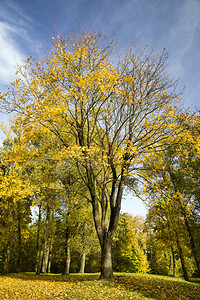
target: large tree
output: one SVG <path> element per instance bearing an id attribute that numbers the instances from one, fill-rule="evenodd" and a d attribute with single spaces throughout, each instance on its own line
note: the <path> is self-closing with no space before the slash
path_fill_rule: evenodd
<path id="1" fill-rule="evenodd" d="M 113 42 L 107 42 L 106 38 L 101 35 L 84 33 L 79 37 L 70 33 L 66 38 L 60 35 L 53 38 L 53 51 L 42 60 L 38 61 L 31 57 L 27 60 L 25 66 L 19 67 L 17 71 L 19 76 L 7 93 L 1 96 L 1 103 L 4 110 L 17 112 L 13 125 L 13 130 L 20 133 L 20 140 L 24 145 L 39 134 L 52 134 L 57 141 L 52 150 L 53 156 L 61 165 L 70 161 L 75 167 L 79 177 L 78 181 L 87 188 L 89 195 L 88 199 L 92 205 L 94 222 L 101 248 L 101 279 L 113 279 L 111 246 L 114 233 L 117 227 L 121 206 L 122 197 L 126 178 L 132 176 L 137 178 L 141 163 L 152 149 L 161 146 L 165 141 L 167 135 L 175 132 L 176 126 L 180 119 L 176 114 L 176 105 L 179 99 L 175 93 L 176 83 L 169 80 L 166 71 L 167 53 L 164 49 L 160 56 L 147 49 L 129 49 L 123 58 L 113 63 L 110 62 L 113 49 Z M 51 145 L 47 139 L 47 149 Z"/>

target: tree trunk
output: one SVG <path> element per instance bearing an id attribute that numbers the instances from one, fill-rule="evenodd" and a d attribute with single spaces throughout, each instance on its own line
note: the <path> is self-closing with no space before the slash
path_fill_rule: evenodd
<path id="1" fill-rule="evenodd" d="M 85 269 L 86 254 L 86 252 L 84 248 L 83 251 L 81 259 L 81 264 L 79 273 L 84 273 Z"/>
<path id="2" fill-rule="evenodd" d="M 179 250 L 179 254 L 180 256 L 181 262 L 183 273 L 184 279 L 187 281 L 189 281 L 189 277 L 186 266 L 185 259 L 181 245 L 179 239 L 178 235 L 176 233 L 177 237 L 177 246 Z"/>
<path id="3" fill-rule="evenodd" d="M 105 235 L 104 236 L 103 243 L 101 246 L 101 272 L 100 279 L 111 280 L 115 280 L 113 273 L 112 262 L 112 252 L 111 248 L 112 244 L 112 237 L 107 234 Z"/>
<path id="4" fill-rule="evenodd" d="M 79 273 L 84 273 L 85 269 L 86 253 L 86 231 L 87 223 L 84 224 L 82 239 L 82 243 L 83 249 L 81 259 L 81 264 Z"/>
<path id="5" fill-rule="evenodd" d="M 36 251 L 36 263 L 35 270 L 37 275 L 39 275 L 41 270 L 41 266 L 42 260 L 41 262 L 42 257 L 40 241 L 40 237 L 41 225 L 41 205 L 38 206 L 39 210 L 38 221 L 37 234 Z"/>
<path id="6" fill-rule="evenodd" d="M 101 274 L 99 279 L 109 280 L 116 281 L 113 274 L 112 263 L 112 242 L 114 234 L 117 228 L 121 207 L 121 202 L 123 193 L 125 177 L 124 173 L 127 169 L 123 166 L 121 170 L 121 177 L 117 186 L 117 176 L 116 170 L 114 165 L 111 160 L 111 167 L 113 174 L 113 179 L 111 191 L 110 195 L 106 197 L 106 193 L 103 188 L 102 193 L 101 201 L 98 199 L 96 191 L 96 181 L 91 181 L 92 173 L 88 167 L 88 176 L 90 184 L 90 193 L 92 201 L 93 215 L 95 227 L 100 244 L 101 248 Z M 109 197 L 110 205 L 110 212 L 109 225 L 107 229 L 106 221 L 107 207 L 108 209 L 107 201 Z M 124 156 L 124 160 L 127 160 L 126 156 Z M 101 203 L 101 209 L 99 206 L 99 202 Z M 101 218 L 100 215 L 100 210 L 101 212 Z"/>
<path id="7" fill-rule="evenodd" d="M 17 266 L 17 270 L 15 271 L 20 272 L 21 263 L 22 249 L 21 233 L 21 222 L 20 209 L 18 209 L 18 253 Z"/>
<path id="8" fill-rule="evenodd" d="M 41 249 L 42 250 L 38 250 L 38 261 L 36 269 L 36 274 L 39 275 L 40 275 L 42 265 L 43 257 L 43 250 Z"/>
<path id="9" fill-rule="evenodd" d="M 43 256 L 42 265 L 42 273 L 46 273 L 47 271 L 49 256 L 49 225 L 50 213 L 50 209 L 48 205 L 47 206 L 46 222 L 45 226 L 44 235 Z"/>
<path id="10" fill-rule="evenodd" d="M 50 273 L 51 267 L 52 252 L 52 241 L 51 244 L 49 248 L 49 258 L 48 262 L 47 273 Z"/>
<path id="11" fill-rule="evenodd" d="M 175 253 L 173 247 L 171 247 L 172 260 L 173 268 L 173 277 L 176 277 L 176 268 Z"/>
<path id="12" fill-rule="evenodd" d="M 2 274 L 7 274 L 9 272 L 9 268 L 10 252 L 10 247 L 8 243 L 4 248 L 3 250 L 2 257 Z"/>
<path id="13" fill-rule="evenodd" d="M 70 271 L 71 256 L 70 245 L 69 240 L 68 238 L 67 244 L 66 255 L 66 259 L 65 266 L 64 275 L 69 275 Z"/>
<path id="14" fill-rule="evenodd" d="M 43 253 L 42 268 L 42 273 L 44 273 L 44 275 L 47 271 L 48 266 L 49 254 L 49 246 L 47 241 L 45 238 L 44 247 Z"/>
<path id="15" fill-rule="evenodd" d="M 191 246 L 192 251 L 196 264 L 199 275 L 200 273 L 200 264 L 198 258 L 196 247 L 192 232 L 190 226 L 188 218 L 186 214 L 183 209 L 182 210 L 184 217 L 185 224 L 188 232 Z"/>

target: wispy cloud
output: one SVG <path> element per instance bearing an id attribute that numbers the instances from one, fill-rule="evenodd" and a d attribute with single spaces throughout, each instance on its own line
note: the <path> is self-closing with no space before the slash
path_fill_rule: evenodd
<path id="1" fill-rule="evenodd" d="M 12 33 L 15 32 L 16 34 L 16 28 L 12 27 L 7 24 L 0 22 L 0 46 L 1 44 L 0 51 L 0 81 L 3 83 L 7 83 L 11 81 L 15 72 L 15 67 L 17 63 L 21 63 L 22 62 L 24 58 L 23 54 L 18 47 L 16 43 L 12 37 Z"/>
<path id="2" fill-rule="evenodd" d="M 191 55 L 190 51 L 195 49 L 196 52 L 200 54 L 199 51 L 199 44 L 198 47 L 195 46 L 197 34 L 198 31 L 200 31 L 200 4 L 199 0 L 192 0 L 188 1 L 185 1 L 184 5 L 180 7 L 177 16 L 176 21 L 171 28 L 167 37 L 168 42 L 171 46 L 171 52 L 173 53 L 172 62 L 173 70 L 178 74 L 184 75 L 186 70 L 185 65 L 185 59 L 188 54 Z"/>
<path id="3" fill-rule="evenodd" d="M 41 43 L 35 40 L 33 36 L 34 29 L 34 20 L 30 16 L 26 15 L 23 11 L 17 4 L 12 1 L 4 2 L 4 5 L 0 5 L 0 20 L 1 18 L 0 27 L 0 84 L 7 84 L 12 80 L 15 73 L 15 66 L 22 63 L 30 54 L 31 50 L 33 55 L 41 50 Z"/>

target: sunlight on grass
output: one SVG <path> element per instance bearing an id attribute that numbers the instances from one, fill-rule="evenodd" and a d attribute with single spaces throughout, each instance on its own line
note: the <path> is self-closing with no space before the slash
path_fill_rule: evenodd
<path id="1" fill-rule="evenodd" d="M 35 275 L 32 273 L 22 273 L 20 274 L 10 274 L 6 276 L 0 276 L 0 299 L 35 299 L 77 299 L 82 300 L 91 299 L 95 300 L 112 299 L 170 299 L 188 300 L 191 299 L 196 300 L 200 299 L 200 285 L 198 280 L 195 281 L 199 283 L 187 282 L 180 279 L 174 279 L 169 277 L 149 275 L 132 274 L 116 273 L 116 282 L 98 281 L 99 274 L 73 274 L 68 276 L 64 276 L 55 274 L 45 275 Z"/>

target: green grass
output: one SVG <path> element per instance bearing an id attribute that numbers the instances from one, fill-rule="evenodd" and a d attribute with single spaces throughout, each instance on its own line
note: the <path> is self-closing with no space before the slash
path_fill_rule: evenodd
<path id="1" fill-rule="evenodd" d="M 96 300 L 117 299 L 153 299 L 164 300 L 162 299 L 175 300 L 177 299 L 182 300 L 191 300 L 200 299 L 200 280 L 196 279 L 192 282 L 186 282 L 181 279 L 174 279 L 169 277 L 150 275 L 115 273 L 116 282 L 98 281 L 99 274 L 86 274 L 82 275 L 78 274 L 73 274 L 68 276 L 56 275 L 40 275 L 40 276 L 29 273 L 22 273 L 18 274 L 12 274 L 0 276 L 0 299 L 66 299 L 74 300 L 75 299 L 83 300 L 90 299 Z"/>

